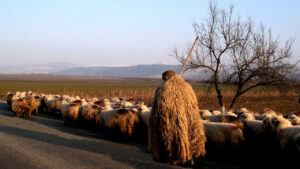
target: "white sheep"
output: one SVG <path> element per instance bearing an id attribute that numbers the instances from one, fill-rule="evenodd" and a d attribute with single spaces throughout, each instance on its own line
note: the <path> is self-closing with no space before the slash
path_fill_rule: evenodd
<path id="1" fill-rule="evenodd" d="M 138 109 L 139 109 L 138 114 L 139 118 L 143 124 L 145 124 L 148 128 L 149 126 L 149 122 L 151 111 L 152 110 L 145 105 L 140 105 Z"/>
<path id="2" fill-rule="evenodd" d="M 214 110 L 210 113 L 212 113 L 212 115 L 221 115 L 222 113 L 222 112 L 218 110 Z"/>
<path id="3" fill-rule="evenodd" d="M 295 151 L 299 153 L 300 153 L 300 126 L 292 126 L 292 125 L 289 120 L 279 116 L 274 116 L 273 118 L 272 116 L 271 122 L 270 124 L 272 129 L 275 130 L 277 139 L 279 139 L 279 141 L 280 145 L 283 150 L 288 150 Z"/>
<path id="4" fill-rule="evenodd" d="M 209 116 L 212 116 L 212 113 L 208 110 L 200 110 L 199 112 L 203 120 L 207 119 Z"/>
<path id="5" fill-rule="evenodd" d="M 60 110 L 61 113 L 63 118 L 65 117 L 65 119 L 68 115 L 68 108 L 69 104 L 73 103 L 71 102 L 64 101 L 61 105 Z"/>
<path id="6" fill-rule="evenodd" d="M 81 105 L 88 105 L 89 104 L 86 99 L 80 99 L 81 101 Z"/>
<path id="7" fill-rule="evenodd" d="M 75 96 L 74 99 L 76 100 L 80 100 L 82 99 L 78 96 Z"/>
<path id="8" fill-rule="evenodd" d="M 26 96 L 26 92 L 20 92 L 20 93 L 18 97 L 22 99 L 24 99 Z"/>
<path id="9" fill-rule="evenodd" d="M 19 97 L 21 93 L 22 92 L 18 91 L 14 94 Z"/>
<path id="10" fill-rule="evenodd" d="M 240 113 L 238 116 L 239 119 L 243 122 L 244 126 L 244 134 L 246 138 L 246 139 L 250 139 L 253 140 L 257 139 L 261 137 L 264 137 L 266 132 L 265 127 L 263 121 L 257 120 L 255 118 L 251 113 Z"/>
<path id="11" fill-rule="evenodd" d="M 72 102 L 76 100 L 74 97 L 70 97 L 68 101 L 68 102 Z"/>
<path id="12" fill-rule="evenodd" d="M 221 147 L 228 146 L 238 147 L 245 139 L 244 138 L 243 131 L 239 127 L 234 124 L 230 123 L 223 123 L 209 122 L 204 120 L 203 122 L 205 131 L 205 134 L 207 139 L 207 143 L 213 146 Z"/>
<path id="13" fill-rule="evenodd" d="M 64 100 L 64 98 L 63 97 L 59 97 L 59 98 L 54 97 L 54 98 L 47 99 L 46 104 L 48 112 L 53 112 L 57 113 L 60 112 L 60 108 L 62 103 Z"/>

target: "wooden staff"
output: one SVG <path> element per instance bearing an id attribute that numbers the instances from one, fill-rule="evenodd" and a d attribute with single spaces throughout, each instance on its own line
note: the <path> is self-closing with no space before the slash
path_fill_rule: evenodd
<path id="1" fill-rule="evenodd" d="M 186 65 L 190 56 L 191 56 L 193 50 L 199 38 L 198 36 L 197 36 L 193 45 L 185 61 L 185 62 L 182 67 L 178 75 L 180 77 L 184 69 L 184 68 Z"/>

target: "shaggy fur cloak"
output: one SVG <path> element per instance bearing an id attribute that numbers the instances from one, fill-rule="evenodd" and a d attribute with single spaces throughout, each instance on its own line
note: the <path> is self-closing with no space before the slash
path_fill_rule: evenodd
<path id="1" fill-rule="evenodd" d="M 198 102 L 192 87 L 181 78 L 182 77 L 173 76 L 162 84 L 155 92 L 155 97 L 152 104 L 153 108 L 150 116 L 149 137 L 149 148 L 155 160 L 167 162 L 171 164 L 184 163 L 206 153 L 205 146 L 206 139 L 203 126 L 198 107 Z"/>

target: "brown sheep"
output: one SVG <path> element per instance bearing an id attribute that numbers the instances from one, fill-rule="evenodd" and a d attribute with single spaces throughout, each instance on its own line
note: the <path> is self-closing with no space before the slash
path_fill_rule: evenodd
<path id="1" fill-rule="evenodd" d="M 12 103 L 12 111 L 17 114 L 15 115 L 19 117 L 22 116 L 27 115 L 29 118 L 31 115 L 32 110 L 31 107 L 27 104 L 25 99 L 16 99 L 18 100 L 14 100 Z"/>
<path id="2" fill-rule="evenodd" d="M 11 106 L 14 95 L 13 93 L 8 93 L 7 96 L 7 103 L 10 107 L 11 109 Z"/>
<path id="3" fill-rule="evenodd" d="M 129 136 L 131 136 L 134 128 L 134 123 L 135 115 L 131 110 L 127 109 L 116 109 L 112 110 L 106 111 L 99 113 L 98 117 L 100 125 L 112 129 L 116 129 L 120 131 L 120 132 Z"/>
<path id="4" fill-rule="evenodd" d="M 95 120 L 96 117 L 100 108 L 102 107 L 95 104 L 94 105 L 88 104 L 89 105 L 80 106 L 79 115 L 82 120 L 87 121 Z"/>
<path id="5" fill-rule="evenodd" d="M 79 111 L 82 101 L 80 100 L 75 100 L 75 101 L 68 105 L 66 109 L 66 112 L 65 110 L 63 114 L 62 112 L 62 114 L 64 121 L 69 121 L 74 124 L 75 124 L 79 116 Z"/>
<path id="6" fill-rule="evenodd" d="M 27 96 L 26 98 L 26 102 L 28 106 L 30 106 L 32 111 L 35 111 L 35 114 L 38 114 L 38 112 L 41 102 L 39 96 Z M 32 113 L 31 111 L 30 114 Z"/>

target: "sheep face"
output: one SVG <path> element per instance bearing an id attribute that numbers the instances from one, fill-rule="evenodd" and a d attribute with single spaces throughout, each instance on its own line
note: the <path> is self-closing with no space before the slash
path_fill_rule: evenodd
<path id="1" fill-rule="evenodd" d="M 225 115 L 224 117 L 223 115 L 221 121 L 224 123 L 232 123 L 239 127 L 239 128 L 243 130 L 244 129 L 244 125 L 242 121 L 236 117 L 231 115 Z"/>
<path id="2" fill-rule="evenodd" d="M 126 101 L 130 102 L 131 104 L 135 104 L 135 99 L 131 98 Z"/>
<path id="3" fill-rule="evenodd" d="M 110 105 L 110 101 L 107 99 L 103 99 L 103 106 L 109 106 Z"/>
<path id="4" fill-rule="evenodd" d="M 265 108 L 263 113 L 265 114 L 276 115 L 277 113 L 271 109 L 269 108 Z"/>
<path id="5" fill-rule="evenodd" d="M 241 112 L 243 113 L 238 113 L 238 119 L 242 120 L 240 121 L 251 120 L 255 120 L 254 116 L 249 113 Z"/>
<path id="6" fill-rule="evenodd" d="M 136 104 L 140 105 L 144 105 L 144 103 L 142 99 L 137 99 L 135 103 Z"/>
<path id="7" fill-rule="evenodd" d="M 291 127 L 292 125 L 289 120 L 286 119 L 282 117 L 278 116 L 273 116 L 271 119 L 271 129 L 274 131 L 276 131 L 276 133 L 279 133 L 281 129 L 288 128 L 286 127 Z"/>
<path id="8" fill-rule="evenodd" d="M 209 112 L 211 111 L 205 110 L 200 110 L 199 112 L 201 117 L 203 118 L 201 119 L 205 119 L 207 117 L 213 115 Z"/>
<path id="9" fill-rule="evenodd" d="M 292 124 L 293 125 L 300 125 L 300 117 L 299 117 L 294 114 L 292 115 L 288 118 Z"/>
<path id="10" fill-rule="evenodd" d="M 146 112 L 150 110 L 149 109 L 147 106 L 144 105 L 142 105 L 138 107 L 138 111 L 142 112 Z"/>
<path id="11" fill-rule="evenodd" d="M 271 117 L 266 117 L 268 118 L 263 119 L 263 127 L 266 132 L 266 134 L 268 134 L 270 138 L 275 138 L 276 133 L 276 129 L 274 125 L 272 125 L 272 122 Z"/>
<path id="12" fill-rule="evenodd" d="M 299 117 L 300 117 L 300 112 L 294 112 L 294 116 L 295 115 Z"/>
<path id="13" fill-rule="evenodd" d="M 73 101 L 73 103 L 79 106 L 82 104 L 82 100 L 77 100 Z"/>

